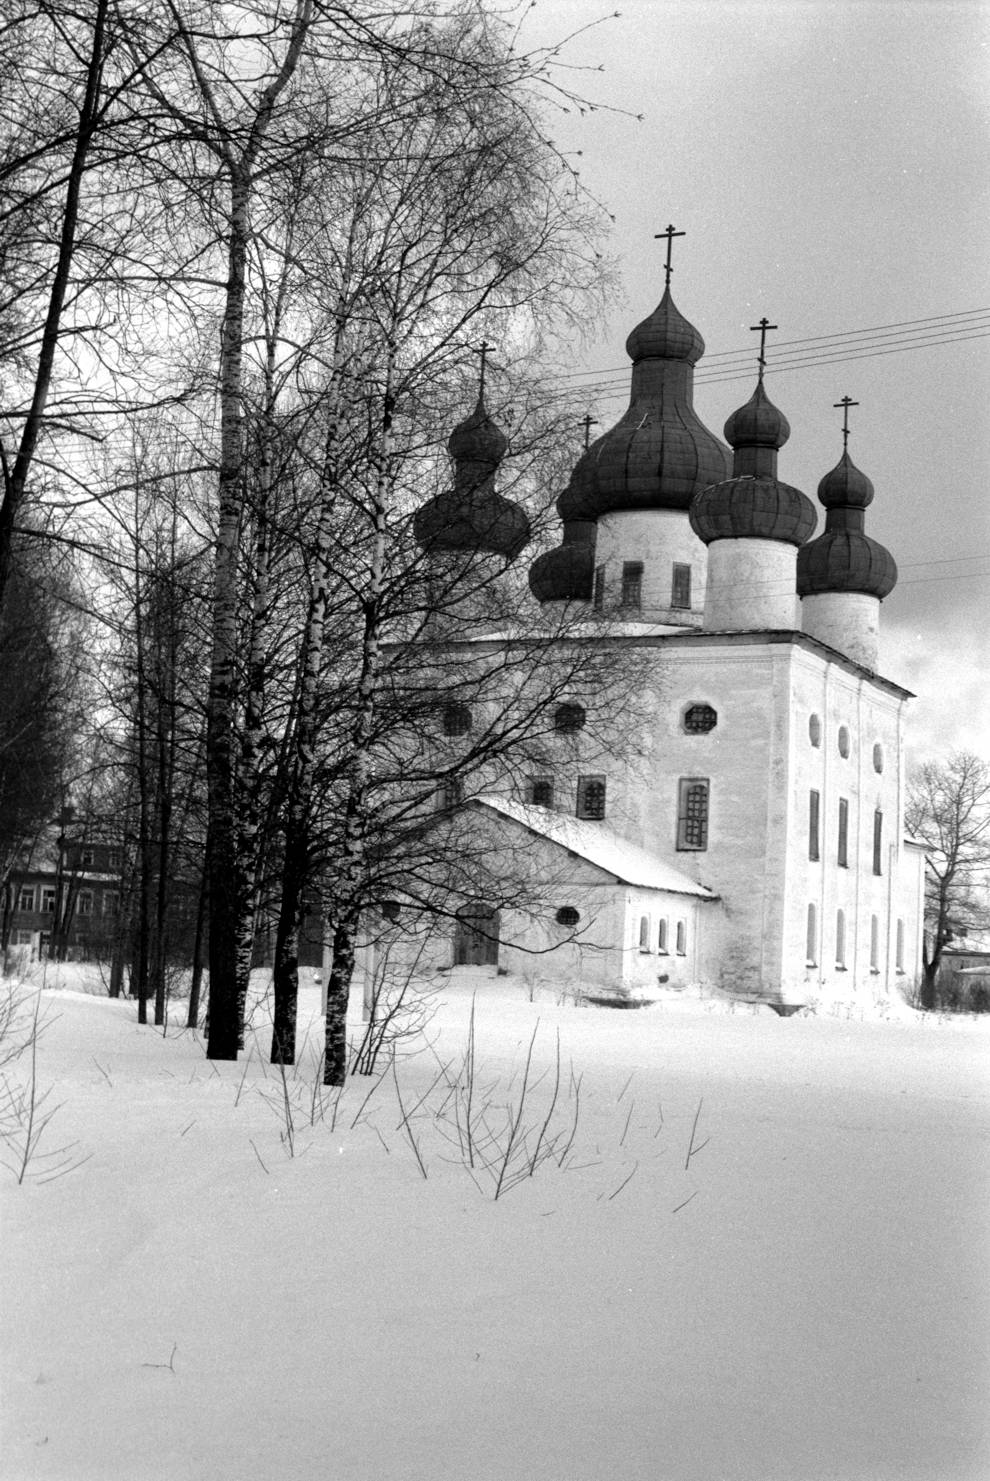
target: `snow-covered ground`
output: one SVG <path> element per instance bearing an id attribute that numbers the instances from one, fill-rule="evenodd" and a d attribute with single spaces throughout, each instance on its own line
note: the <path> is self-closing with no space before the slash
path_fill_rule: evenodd
<path id="1" fill-rule="evenodd" d="M 3 1481 L 311 1481 L 944 1481 L 990 1477 L 990 1219 L 987 1196 L 989 1022 L 796 1016 L 682 1001 L 626 1012 L 529 1001 L 520 984 L 475 969 L 452 980 L 422 1041 L 402 1043 L 394 1074 L 352 1079 L 337 1105 L 318 1096 L 311 1048 L 285 1086 L 264 1063 L 265 1034 L 248 1062 L 210 1066 L 193 1034 L 138 1027 L 133 1004 L 48 986 L 36 1076 L 60 1104 L 39 1150 L 88 1161 L 46 1181 L 60 1158 L 30 1164 L 23 1186 L 2 1175 Z M 473 986 L 477 988 L 472 1085 L 464 1071 Z M 497 1160 L 516 1122 L 516 1139 L 496 1201 Z"/>

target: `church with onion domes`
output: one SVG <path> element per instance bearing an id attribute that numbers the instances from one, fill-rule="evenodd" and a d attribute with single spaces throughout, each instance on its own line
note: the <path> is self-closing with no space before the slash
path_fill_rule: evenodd
<path id="1" fill-rule="evenodd" d="M 644 676 L 635 716 L 614 714 L 614 747 L 584 734 L 584 707 L 564 696 L 554 710 L 542 762 L 527 775 L 493 773 L 462 809 L 487 843 L 529 874 L 525 908 L 486 908 L 483 889 L 465 908 L 436 948 L 439 965 L 488 965 L 572 987 L 596 1001 L 634 1002 L 691 990 L 765 1003 L 783 1015 L 818 1001 L 877 1002 L 905 987 L 920 974 L 924 853 L 904 835 L 906 689 L 878 672 L 880 606 L 897 581 L 894 559 L 864 528 L 875 489 L 848 457 L 849 398 L 845 398 L 842 454 L 817 487 L 825 528 L 810 497 L 781 478 L 777 463 L 791 430 L 764 387 L 766 320 L 762 320 L 755 389 L 724 424 L 725 443 L 702 423 L 693 407 L 693 379 L 705 342 L 672 301 L 668 230 L 667 285 L 659 305 L 629 334 L 630 401 L 620 421 L 586 447 L 557 502 L 559 543 L 532 558 L 527 514 L 495 489 L 508 440 L 488 415 L 483 398 L 451 439 L 455 487 L 418 510 L 414 531 L 428 557 L 442 563 L 481 549 L 506 567 L 529 560 L 528 588 L 551 633 L 578 628 L 619 665 L 633 653 Z"/>

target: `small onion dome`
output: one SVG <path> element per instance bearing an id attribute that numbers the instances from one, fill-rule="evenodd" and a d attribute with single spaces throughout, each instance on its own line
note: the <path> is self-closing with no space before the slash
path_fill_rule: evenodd
<path id="1" fill-rule="evenodd" d="M 873 484 L 855 467 L 845 451 L 838 464 L 819 482 L 818 497 L 827 510 L 825 531 L 798 552 L 797 589 L 801 597 L 828 592 L 857 592 L 883 599 L 891 592 L 897 581 L 897 564 L 885 547 L 865 534 L 865 509 L 874 497 Z"/>
<path id="2" fill-rule="evenodd" d="M 678 310 L 673 302 L 668 285 L 660 303 L 652 313 L 632 330 L 626 341 L 626 352 L 634 363 L 647 358 L 656 358 L 686 362 L 692 366 L 703 356 L 705 348 L 704 340 L 698 331 Z"/>
<path id="3" fill-rule="evenodd" d="M 530 568 L 529 583 L 534 596 L 542 603 L 555 600 L 572 601 L 590 601 L 592 594 L 596 528 L 593 521 L 565 520 L 563 528 L 563 541 L 561 545 L 541 555 Z"/>
<path id="4" fill-rule="evenodd" d="M 495 492 L 494 475 L 508 448 L 508 439 L 487 412 L 482 393 L 473 412 L 455 427 L 448 440 L 448 449 L 454 461 L 454 488 L 427 501 L 414 515 L 414 532 L 420 547 L 430 553 L 445 551 L 462 553 L 489 552 L 514 560 L 530 538 L 530 522 L 520 506 Z"/>
<path id="5" fill-rule="evenodd" d="M 494 473 L 508 449 L 508 439 L 489 415 L 484 403 L 483 396 L 479 395 L 477 404 L 473 412 L 453 429 L 447 444 L 450 455 L 457 464 L 471 464 L 486 468 L 490 473 Z"/>
<path id="6" fill-rule="evenodd" d="M 874 487 L 870 479 L 854 465 L 845 451 L 838 464 L 821 479 L 817 490 L 820 503 L 827 509 L 845 507 L 862 510 L 868 507 L 874 498 Z"/>
<path id="7" fill-rule="evenodd" d="M 721 539 L 751 538 L 778 541 L 800 546 L 813 534 L 817 521 L 815 509 L 810 499 L 797 489 L 769 475 L 740 475 L 712 485 L 695 496 L 690 509 L 690 524 L 695 533 L 706 545 Z"/>
<path id="8" fill-rule="evenodd" d="M 780 449 L 790 436 L 790 427 L 786 418 L 767 397 L 761 375 L 751 399 L 731 415 L 725 424 L 724 433 L 727 442 L 735 449 L 746 446 Z"/>
<path id="9" fill-rule="evenodd" d="M 423 505 L 414 515 L 414 532 L 418 543 L 426 552 L 495 553 L 511 561 L 517 557 L 528 541 L 530 534 L 529 520 L 520 506 L 491 490 L 484 490 L 466 498 L 459 488 L 436 496 Z"/>

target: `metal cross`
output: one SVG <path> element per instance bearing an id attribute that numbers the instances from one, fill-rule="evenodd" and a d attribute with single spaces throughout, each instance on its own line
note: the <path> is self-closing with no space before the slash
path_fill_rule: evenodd
<path id="1" fill-rule="evenodd" d="M 750 326 L 750 331 L 761 333 L 760 350 L 758 359 L 759 373 L 761 379 L 766 363 L 765 350 L 766 338 L 768 330 L 776 330 L 779 326 L 770 323 L 765 315 L 757 325 Z"/>
<path id="2" fill-rule="evenodd" d="M 667 239 L 665 274 L 665 286 L 669 287 L 672 270 L 671 258 L 672 252 L 672 242 L 674 237 L 680 237 L 685 235 L 685 231 L 676 231 L 672 225 L 668 225 L 665 231 L 655 235 L 654 240 Z"/>
<path id="3" fill-rule="evenodd" d="M 833 404 L 834 409 L 843 409 L 843 451 L 847 451 L 849 432 L 848 418 L 849 414 L 849 408 L 860 404 L 845 395 L 840 402 Z"/>
<path id="4" fill-rule="evenodd" d="M 485 389 L 486 365 L 488 351 L 496 347 L 483 339 L 476 351 L 480 357 L 480 369 L 479 400 L 483 398 Z"/>
<path id="5" fill-rule="evenodd" d="M 598 419 L 592 417 L 589 412 L 586 414 L 580 425 L 584 427 L 584 446 L 586 451 L 590 445 L 590 430 L 592 426 L 598 424 Z"/>

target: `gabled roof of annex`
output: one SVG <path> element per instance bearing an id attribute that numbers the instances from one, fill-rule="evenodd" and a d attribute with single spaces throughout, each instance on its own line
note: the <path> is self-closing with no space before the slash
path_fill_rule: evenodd
<path id="1" fill-rule="evenodd" d="M 611 875 L 620 883 L 708 900 L 718 900 L 717 894 L 639 846 L 621 838 L 598 822 L 585 820 L 496 794 L 487 793 L 473 799 L 464 806 L 480 806 L 516 823 L 535 835 L 560 847 Z"/>

